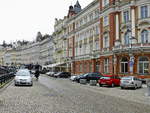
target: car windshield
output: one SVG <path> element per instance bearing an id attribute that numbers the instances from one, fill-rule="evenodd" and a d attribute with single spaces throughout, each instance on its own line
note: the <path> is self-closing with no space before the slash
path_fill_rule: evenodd
<path id="1" fill-rule="evenodd" d="M 29 71 L 25 70 L 21 70 L 17 72 L 16 75 L 17 76 L 30 76 L 30 75 Z"/>
<path id="2" fill-rule="evenodd" d="M 133 78 L 131 77 L 124 77 L 121 79 L 126 80 L 131 80 Z"/>
<path id="3" fill-rule="evenodd" d="M 101 77 L 101 79 L 110 79 L 110 77 Z"/>
<path id="4" fill-rule="evenodd" d="M 88 74 L 89 73 L 82 75 L 80 76 L 87 76 Z"/>

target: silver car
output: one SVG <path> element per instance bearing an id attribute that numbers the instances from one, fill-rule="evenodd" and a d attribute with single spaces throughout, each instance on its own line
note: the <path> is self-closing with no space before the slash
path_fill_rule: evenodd
<path id="1" fill-rule="evenodd" d="M 32 86 L 33 85 L 32 76 L 29 71 L 28 69 L 22 69 L 18 70 L 18 72 L 14 75 L 16 75 L 14 81 L 15 86 L 18 85 L 28 85 Z"/>
<path id="2" fill-rule="evenodd" d="M 142 81 L 138 78 L 134 76 L 125 76 L 127 77 L 122 77 L 120 83 L 120 85 L 121 89 L 128 88 L 134 88 L 135 89 L 143 87 L 142 86 Z"/>

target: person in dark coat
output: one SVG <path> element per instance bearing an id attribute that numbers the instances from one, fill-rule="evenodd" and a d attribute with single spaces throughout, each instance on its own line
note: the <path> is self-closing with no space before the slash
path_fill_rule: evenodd
<path id="1" fill-rule="evenodd" d="M 35 66 L 35 76 L 37 80 L 38 80 L 38 79 L 40 75 L 39 67 L 40 67 L 38 64 L 38 62 Z"/>

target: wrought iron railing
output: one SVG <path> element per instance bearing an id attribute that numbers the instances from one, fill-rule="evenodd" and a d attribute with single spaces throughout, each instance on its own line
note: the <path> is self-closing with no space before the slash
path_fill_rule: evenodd
<path id="1" fill-rule="evenodd" d="M 14 77 L 14 74 L 12 73 L 8 73 L 4 74 L 1 74 L 0 77 L 0 89 L 2 85 L 6 83 Z"/>

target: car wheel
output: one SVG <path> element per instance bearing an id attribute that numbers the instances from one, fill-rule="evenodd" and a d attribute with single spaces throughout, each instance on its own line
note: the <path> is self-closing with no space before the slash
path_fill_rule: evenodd
<path id="1" fill-rule="evenodd" d="M 137 85 L 135 85 L 134 89 L 136 90 L 137 89 Z"/>
<path id="2" fill-rule="evenodd" d="M 115 86 L 113 82 L 111 85 L 111 87 L 114 87 Z"/>
<path id="3" fill-rule="evenodd" d="M 121 87 L 121 89 L 124 89 L 124 87 Z"/>
<path id="4" fill-rule="evenodd" d="M 102 87 L 102 84 L 99 83 L 99 86 Z"/>

